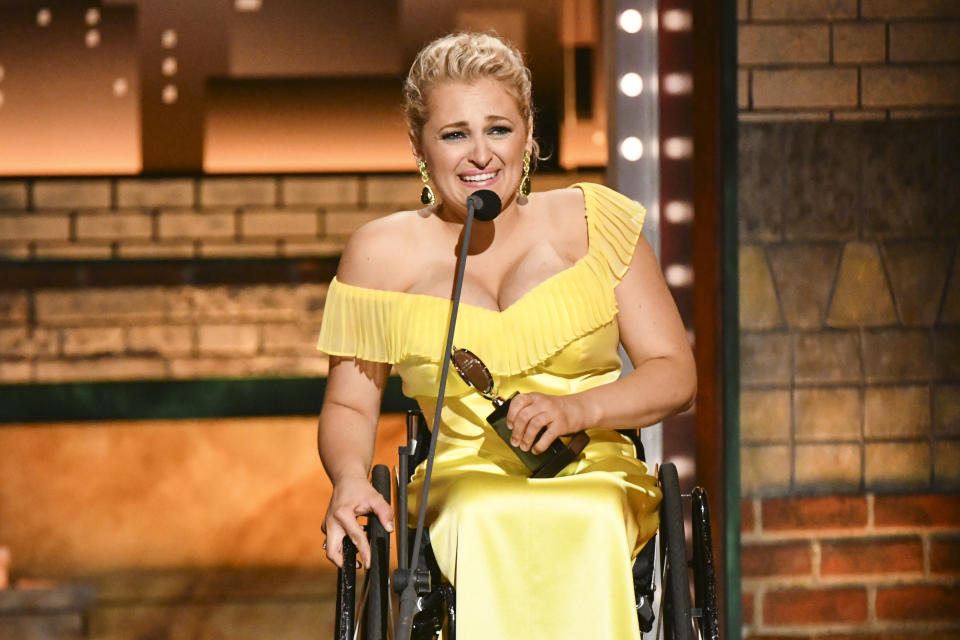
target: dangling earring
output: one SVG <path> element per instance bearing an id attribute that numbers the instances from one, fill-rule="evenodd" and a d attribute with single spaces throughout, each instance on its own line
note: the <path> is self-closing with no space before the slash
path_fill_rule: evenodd
<path id="1" fill-rule="evenodd" d="M 531 193 L 531 186 L 530 171 L 531 155 L 529 150 L 525 150 L 523 160 L 523 175 L 518 190 L 518 194 L 524 198 Z"/>
<path id="2" fill-rule="evenodd" d="M 422 180 L 424 184 L 420 198 L 423 205 L 433 205 L 436 201 L 435 195 L 429 184 L 429 175 L 426 163 L 421 158 L 418 162 L 418 169 Z"/>

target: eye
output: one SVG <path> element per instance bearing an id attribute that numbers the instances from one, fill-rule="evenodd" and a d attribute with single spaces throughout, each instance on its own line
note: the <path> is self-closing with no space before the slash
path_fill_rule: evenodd
<path id="1" fill-rule="evenodd" d="M 507 135 L 512 132 L 512 128 L 508 126 L 504 125 L 499 125 L 492 127 L 489 131 L 492 135 L 501 136 Z"/>
<path id="2" fill-rule="evenodd" d="M 456 130 L 454 131 L 449 131 L 442 134 L 441 137 L 442 140 L 456 140 L 465 138 L 465 135 L 463 131 Z"/>

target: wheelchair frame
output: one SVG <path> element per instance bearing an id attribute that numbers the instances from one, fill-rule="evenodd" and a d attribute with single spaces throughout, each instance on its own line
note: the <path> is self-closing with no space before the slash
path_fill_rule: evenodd
<path id="1" fill-rule="evenodd" d="M 448 640 L 456 639 L 455 592 L 453 586 L 444 581 L 426 536 L 414 576 L 410 571 L 412 544 L 409 536 L 406 487 L 416 466 L 426 458 L 430 435 L 420 411 L 410 410 L 407 416 L 407 445 L 400 447 L 397 474 L 397 520 L 398 568 L 391 581 L 389 574 L 390 546 L 389 535 L 376 517 L 370 514 L 365 528 L 371 549 L 371 565 L 365 573 L 364 582 L 358 593 L 356 561 L 357 549 L 348 537 L 343 538 L 343 567 L 338 571 L 337 608 L 334 640 L 387 640 L 392 624 L 389 582 L 398 595 L 412 579 L 418 595 L 418 610 L 413 620 L 412 640 L 434 640 L 443 629 Z M 660 527 L 654 539 L 646 544 L 634 562 L 633 569 L 638 624 L 643 633 L 651 630 L 656 618 L 661 622 L 656 636 L 674 640 L 719 640 L 718 607 L 707 494 L 700 486 L 687 495 L 680 494 L 677 470 L 673 463 L 663 463 L 658 470 L 658 480 L 663 496 L 660 508 Z M 372 484 L 389 503 L 391 495 L 389 468 L 378 464 L 372 471 Z M 689 498 L 692 506 L 692 558 L 688 560 L 684 526 L 683 498 Z M 634 443 L 639 457 L 643 460 L 643 448 L 637 431 L 625 432 Z M 656 615 L 653 608 L 657 581 L 661 586 L 660 616 Z M 654 566 L 659 565 L 659 581 L 654 580 Z M 691 603 L 691 573 L 693 577 L 693 599 Z M 653 561 L 659 549 L 659 563 Z"/>

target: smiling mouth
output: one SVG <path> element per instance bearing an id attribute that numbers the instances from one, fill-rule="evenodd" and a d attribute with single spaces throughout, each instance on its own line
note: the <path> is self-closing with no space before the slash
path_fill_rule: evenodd
<path id="1" fill-rule="evenodd" d="M 460 176 L 460 180 L 467 183 L 479 183 L 491 180 L 499 174 L 499 170 L 495 171 L 480 174 L 470 175 L 469 176 L 463 175 Z"/>

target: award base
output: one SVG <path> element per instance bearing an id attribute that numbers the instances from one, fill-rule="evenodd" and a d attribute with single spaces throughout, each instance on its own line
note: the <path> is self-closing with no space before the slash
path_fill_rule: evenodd
<path id="1" fill-rule="evenodd" d="M 559 438 L 553 441 L 546 451 L 540 454 L 536 454 L 513 446 L 510 442 L 512 432 L 505 423 L 510 403 L 516 392 L 489 415 L 486 419 L 496 432 L 518 457 L 531 471 L 531 478 L 546 478 L 553 477 L 571 462 L 573 462 L 589 441 L 589 436 L 584 432 L 577 432 L 566 445 Z"/>

